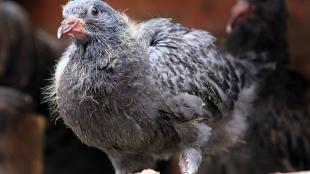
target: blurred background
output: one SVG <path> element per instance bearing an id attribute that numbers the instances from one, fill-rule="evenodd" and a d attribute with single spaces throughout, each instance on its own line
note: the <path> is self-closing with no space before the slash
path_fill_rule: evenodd
<path id="1" fill-rule="evenodd" d="M 13 1 L 20 5 L 3 5 L 5 1 L 0 1 L 0 57 L 0 167 L 0 174 L 86 174 L 113 173 L 113 169 L 107 157 L 101 152 L 95 149 L 86 147 L 78 141 L 68 128 L 49 111 L 46 103 L 42 103 L 43 99 L 41 93 L 43 87 L 48 85 L 51 72 L 56 61 L 69 42 L 65 40 L 56 40 L 56 32 L 62 19 L 61 13 L 63 4 L 67 2 L 66 0 L 19 0 Z M 225 28 L 230 15 L 231 8 L 235 4 L 235 0 L 107 0 L 114 8 L 124 12 L 131 17 L 138 20 L 142 20 L 157 17 L 164 17 L 173 18 L 174 22 L 182 23 L 186 26 L 208 30 L 217 37 L 219 46 L 223 46 L 226 36 Z M 310 0 L 286 0 L 289 13 L 288 31 L 291 60 L 289 68 L 298 72 L 308 79 L 310 79 Z M 177 173 L 174 162 L 160 163 L 158 167 L 163 173 Z"/>
<path id="2" fill-rule="evenodd" d="M 211 32 L 218 37 L 220 44 L 225 35 L 225 28 L 230 15 L 231 8 L 235 2 L 235 0 L 107 0 L 114 8 L 124 12 L 135 19 L 142 20 L 157 17 L 166 17 L 173 18 L 174 21 L 184 24 L 185 26 L 205 29 Z M 310 63 L 310 51 L 309 47 L 310 43 L 310 1 L 306 0 L 286 0 L 289 12 L 289 36 L 290 52 L 292 55 L 291 67 L 301 72 L 310 78 L 310 68 L 308 68 Z M 56 31 L 62 18 L 61 13 L 61 6 L 67 2 L 66 0 L 49 1 L 47 0 L 19 0 L 18 2 L 26 9 L 30 16 L 34 26 L 44 29 L 46 31 L 56 38 Z"/>

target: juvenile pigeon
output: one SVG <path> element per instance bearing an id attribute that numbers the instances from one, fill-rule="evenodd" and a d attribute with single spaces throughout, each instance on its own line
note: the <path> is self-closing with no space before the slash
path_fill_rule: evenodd
<path id="1" fill-rule="evenodd" d="M 58 31 L 58 37 L 71 36 L 73 41 L 61 58 L 56 68 L 53 89 L 56 108 L 64 122 L 77 136 L 81 141 L 90 146 L 96 147 L 108 154 L 117 174 L 133 173 L 153 166 L 155 160 L 166 159 L 176 154 L 180 154 L 179 164 L 183 174 L 196 174 L 204 155 L 225 151 L 237 141 L 246 128 L 245 119 L 255 92 L 255 83 L 245 83 L 244 69 L 230 57 L 222 55 L 214 44 L 215 38 L 206 31 L 186 28 L 179 24 L 172 23 L 170 19 L 158 18 L 139 23 L 130 20 L 127 16 L 116 11 L 106 3 L 99 0 L 74 0 L 65 5 L 63 11 L 64 18 Z"/>

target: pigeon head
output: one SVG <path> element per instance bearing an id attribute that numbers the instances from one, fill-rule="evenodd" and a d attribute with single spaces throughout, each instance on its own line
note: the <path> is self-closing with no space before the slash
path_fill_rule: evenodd
<path id="1" fill-rule="evenodd" d="M 274 24 L 274 21 L 280 21 L 286 18 L 286 9 L 285 4 L 283 0 L 237 0 L 237 4 L 233 7 L 232 11 L 231 18 L 227 26 L 227 32 L 230 33 L 234 27 L 240 23 L 249 21 L 250 20 L 255 20 L 259 19 L 265 21 L 266 23 L 271 22 L 268 24 Z"/>
<path id="2" fill-rule="evenodd" d="M 237 0 L 237 4 L 233 7 L 231 17 L 227 27 L 227 31 L 229 35 L 226 42 L 226 48 L 231 54 L 235 55 L 239 55 L 243 53 L 253 52 L 260 53 L 267 53 L 268 55 L 264 61 L 275 62 L 280 66 L 276 67 L 284 67 L 289 63 L 288 55 L 289 57 L 287 38 L 287 12 L 285 2 L 284 0 Z"/>
<path id="3" fill-rule="evenodd" d="M 287 15 L 286 8 L 284 0 L 248 0 L 250 5 L 252 8 L 255 14 L 255 15 L 260 16 L 265 20 L 269 22 L 280 21 L 284 19 Z"/>
<path id="4" fill-rule="evenodd" d="M 68 2 L 63 8 L 63 16 L 64 20 L 62 21 L 57 33 L 58 38 L 65 36 L 69 36 L 75 39 L 85 41 L 85 40 L 102 38 L 103 39 L 108 40 L 111 36 L 120 31 L 125 27 L 125 23 L 120 14 L 105 2 L 98 0 L 74 0 Z"/>

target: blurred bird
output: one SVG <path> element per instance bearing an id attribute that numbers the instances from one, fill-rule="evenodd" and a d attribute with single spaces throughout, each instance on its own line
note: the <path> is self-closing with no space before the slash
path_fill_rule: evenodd
<path id="1" fill-rule="evenodd" d="M 252 52 L 259 53 L 265 53 L 267 58 L 263 61 L 274 62 L 277 64 L 277 68 L 285 68 L 289 62 L 289 58 L 287 38 L 287 13 L 285 3 L 283 0 L 237 0 L 238 3 L 233 7 L 231 14 L 231 18 L 227 26 L 227 31 L 229 35 L 226 42 L 226 47 L 230 54 L 237 56 L 241 54 Z"/>
<path id="2" fill-rule="evenodd" d="M 206 166 L 207 171 L 212 173 L 236 173 L 240 174 L 251 173 L 269 173 L 277 171 L 294 171 L 310 169 L 310 130 L 308 125 L 310 124 L 310 115 L 309 111 L 310 105 L 309 81 L 305 79 L 300 75 L 287 69 L 289 58 L 287 36 L 287 12 L 284 0 L 244 0 L 238 1 L 232 11 L 232 17 L 229 23 L 228 28 L 229 33 L 226 44 L 226 49 L 236 57 L 243 59 L 248 59 L 250 54 L 258 64 L 276 64 L 275 69 L 260 74 L 263 78 L 258 85 L 257 92 L 259 97 L 256 98 L 254 104 L 255 106 L 247 120 L 248 130 L 245 137 L 245 144 L 235 150 L 224 158 L 216 158 L 213 162 Z"/>
<path id="3" fill-rule="evenodd" d="M 15 2 L 9 1 L 0 2 L 0 86 L 4 86 L 13 88 L 30 95 L 33 99 L 35 109 L 42 114 L 47 114 L 47 110 L 42 103 L 41 87 L 46 86 L 46 80 L 51 74 L 46 70 L 51 68 L 52 65 L 55 60 L 55 56 L 61 55 L 62 50 L 61 45 L 57 40 L 51 38 L 49 35 L 42 31 L 37 29 L 35 30 L 32 26 L 28 16 L 24 9 Z"/>
<path id="4" fill-rule="evenodd" d="M 33 43 L 32 30 L 29 19 L 25 11 L 19 6 L 13 2 L 5 2 L 0 2 L 0 22 L 1 20 L 0 30 L 0 85 L 12 87 L 25 92 L 25 91 L 29 90 L 29 82 L 34 72 L 34 67 L 33 63 L 34 59 L 33 52 Z"/>
<path id="5" fill-rule="evenodd" d="M 176 153 L 180 153 L 179 165 L 183 174 L 195 174 L 204 155 L 225 151 L 231 146 L 239 141 L 246 127 L 245 122 L 246 116 L 251 108 L 251 102 L 255 97 L 255 84 L 250 81 L 245 81 L 245 69 L 242 63 L 236 62 L 229 56 L 222 55 L 215 46 L 215 38 L 205 31 L 186 28 L 179 24 L 172 23 L 170 19 L 158 18 L 139 23 L 130 20 L 127 16 L 116 11 L 106 3 L 98 0 L 74 0 L 64 6 L 63 13 L 64 18 L 58 31 L 58 37 L 69 36 L 73 38 L 73 42 L 68 48 L 57 65 L 53 87 L 54 97 L 57 106 L 57 110 L 67 126 L 71 128 L 80 140 L 90 146 L 96 147 L 107 153 L 114 167 L 117 174 L 133 173 L 152 166 L 156 160 L 169 158 Z"/>

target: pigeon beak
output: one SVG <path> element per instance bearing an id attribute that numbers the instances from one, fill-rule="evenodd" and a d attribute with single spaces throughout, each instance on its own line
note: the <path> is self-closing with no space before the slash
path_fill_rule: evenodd
<path id="1" fill-rule="evenodd" d="M 231 13 L 231 17 L 226 27 L 226 31 L 227 33 L 231 33 L 235 23 L 238 22 L 239 19 L 243 17 L 254 9 L 253 8 L 247 1 L 243 0 L 239 0 L 236 5 L 233 6 Z"/>
<path id="2" fill-rule="evenodd" d="M 83 19 L 71 16 L 62 21 L 60 26 L 58 29 L 57 35 L 58 39 L 62 38 L 63 36 L 67 36 L 67 35 L 73 38 L 81 38 L 85 37 L 86 33 L 85 26 L 85 22 Z"/>

